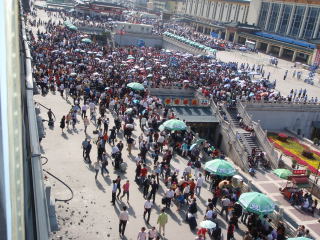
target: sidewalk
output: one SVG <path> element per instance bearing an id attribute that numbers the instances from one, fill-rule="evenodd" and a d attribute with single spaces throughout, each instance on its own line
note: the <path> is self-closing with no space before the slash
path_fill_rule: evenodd
<path id="1" fill-rule="evenodd" d="M 238 172 L 246 179 L 251 183 L 253 187 L 253 192 L 257 190 L 269 196 L 273 200 L 275 201 L 278 207 L 283 209 L 284 214 L 283 215 L 284 220 L 288 222 L 295 228 L 299 225 L 305 225 L 306 228 L 310 230 L 310 232 L 315 239 L 320 239 L 320 223 L 317 222 L 320 217 L 318 212 L 314 217 L 304 212 L 297 206 L 292 206 L 283 196 L 278 189 L 285 186 L 287 181 L 276 176 L 270 171 L 257 170 L 255 177 L 251 177 L 249 174 L 245 173 L 238 169 Z"/>

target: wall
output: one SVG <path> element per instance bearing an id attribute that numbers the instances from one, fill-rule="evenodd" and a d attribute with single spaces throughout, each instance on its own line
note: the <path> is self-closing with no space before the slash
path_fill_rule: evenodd
<path id="1" fill-rule="evenodd" d="M 262 0 L 251 0 L 250 4 L 248 17 L 247 20 L 248 24 L 255 25 L 255 27 L 258 23 L 258 22 L 260 11 Z"/>
<path id="2" fill-rule="evenodd" d="M 145 46 L 150 47 L 159 47 L 161 48 L 163 44 L 163 41 L 161 36 L 154 35 L 136 34 L 131 33 L 127 33 L 123 35 L 115 34 L 113 36 L 115 43 L 122 46 L 137 46 L 139 41 L 139 40 L 143 40 L 145 42 Z"/>
<path id="3" fill-rule="evenodd" d="M 262 127 L 269 131 L 282 131 L 286 128 L 293 131 L 297 133 L 300 128 L 300 134 L 307 138 L 311 138 L 312 128 L 312 121 L 320 121 L 320 110 L 319 106 L 315 105 L 293 104 L 250 104 L 250 103 L 245 106 L 247 111 L 254 121 L 260 121 Z"/>

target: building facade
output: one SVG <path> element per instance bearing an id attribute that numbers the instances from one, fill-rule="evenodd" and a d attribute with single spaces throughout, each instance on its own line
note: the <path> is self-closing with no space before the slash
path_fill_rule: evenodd
<path id="1" fill-rule="evenodd" d="M 256 21 L 257 26 L 261 28 L 261 30 L 293 38 L 307 40 L 315 39 L 320 37 L 319 33 L 320 21 L 320 1 L 312 0 L 314 1 L 300 0 L 285 0 L 279 1 L 263 0 L 260 5 L 260 13 L 257 23 Z"/>
<path id="2" fill-rule="evenodd" d="M 233 22 L 246 23 L 249 11 L 250 0 L 186 0 L 186 14 L 197 18 L 211 21 L 224 23 L 229 22 Z"/>

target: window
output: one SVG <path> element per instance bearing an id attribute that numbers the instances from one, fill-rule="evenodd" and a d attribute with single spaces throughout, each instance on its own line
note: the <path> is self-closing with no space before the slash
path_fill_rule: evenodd
<path id="1" fill-rule="evenodd" d="M 286 34 L 289 22 L 292 9 L 292 5 L 284 5 L 283 10 L 281 15 L 279 24 L 278 33 L 282 34 Z"/>
<path id="2" fill-rule="evenodd" d="M 262 28 L 260 29 L 264 29 L 265 28 L 265 24 L 266 22 L 269 9 L 270 4 L 267 2 L 263 2 L 261 6 L 260 17 L 259 16 L 258 26 Z"/>
<path id="3" fill-rule="evenodd" d="M 319 12 L 320 10 L 319 8 L 311 7 L 308 10 L 306 21 L 303 32 L 302 38 L 308 40 L 306 39 L 311 39 L 313 36 L 318 19 Z"/>
<path id="4" fill-rule="evenodd" d="M 297 6 L 294 13 L 293 17 L 292 24 L 289 35 L 293 37 L 298 37 L 300 29 L 302 23 L 305 10 L 305 6 Z"/>
<path id="5" fill-rule="evenodd" d="M 267 25 L 267 30 L 271 32 L 274 32 L 276 27 L 277 21 L 279 14 L 280 8 L 280 4 L 272 4 L 272 5 L 269 21 Z"/>

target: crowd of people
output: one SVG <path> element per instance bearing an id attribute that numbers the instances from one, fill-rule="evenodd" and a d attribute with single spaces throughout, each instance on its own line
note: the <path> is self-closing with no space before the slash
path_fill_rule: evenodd
<path id="1" fill-rule="evenodd" d="M 88 36 L 77 31 L 68 30 L 62 23 L 37 19 L 35 11 L 28 20 L 31 26 L 44 26 L 47 31 L 34 33 L 29 31 L 33 61 L 33 77 L 42 95 L 58 91 L 65 100 L 70 103 L 70 109 L 60 120 L 60 127 L 63 133 L 65 128 L 76 132 L 79 124 L 84 126 L 85 138 L 82 144 L 84 160 L 89 164 L 93 164 L 96 180 L 100 174 L 108 176 L 111 165 L 119 172 L 119 176 L 111 182 L 111 205 L 122 202 L 124 197 L 129 201 L 131 184 L 130 180 L 122 180 L 121 174 L 134 169 L 127 169 L 126 158 L 123 151 L 126 146 L 129 155 L 136 163 L 134 182 L 138 185 L 145 200 L 143 218 L 149 223 L 151 213 L 162 181 L 166 188 L 161 198 L 163 208 L 157 219 L 158 230 L 153 226 L 148 232 L 144 226 L 138 234 L 138 240 L 159 239 L 160 235 L 165 236 L 165 227 L 168 221 L 168 210 L 175 204 L 177 211 L 184 211 L 191 230 L 197 229 L 197 239 L 202 240 L 208 235 L 215 239 L 221 239 L 221 227 L 216 220 L 218 214 L 225 215 L 227 223 L 227 240 L 233 239 L 235 230 L 239 227 L 239 219 L 248 226 L 248 231 L 243 238 L 244 240 L 257 239 L 280 240 L 285 239 L 285 228 L 280 224 L 277 229 L 271 225 L 271 221 L 266 215 L 262 218 L 244 211 L 237 201 L 241 193 L 241 188 L 233 186 L 228 179 L 201 172 L 202 167 L 201 158 L 204 154 L 214 157 L 224 158 L 224 154 L 206 141 L 199 143 L 197 147 L 189 149 L 199 138 L 189 128 L 184 131 L 160 131 L 159 126 L 168 119 L 176 118 L 175 113 L 163 104 L 162 100 L 149 94 L 146 87 L 171 88 L 198 88 L 202 94 L 215 100 L 229 102 L 262 98 L 273 100 L 284 99 L 281 95 L 268 85 L 267 81 L 253 81 L 252 71 L 264 74 L 263 66 L 254 66 L 233 62 L 226 63 L 217 61 L 207 56 L 199 56 L 144 47 L 123 47 L 115 48 L 107 44 L 103 45 L 96 42 L 86 43 L 81 40 Z M 212 194 L 212 198 L 208 199 L 203 219 L 216 222 L 217 227 L 210 231 L 198 226 L 196 215 L 198 211 L 197 200 L 206 181 L 210 182 L 209 190 Z M 123 237 L 129 217 L 128 209 L 124 205 L 119 215 L 119 234 Z M 176 33 L 192 36 L 197 41 L 211 45 L 212 40 L 196 34 L 190 34 L 175 26 L 165 26 Z M 173 168 L 171 162 L 175 154 L 179 154 L 186 159 L 184 172 Z M 77 25 L 100 21 L 97 19 L 80 18 L 72 21 Z M 145 87 L 145 91 L 134 90 L 126 85 L 132 82 L 139 82 Z M 94 125 L 96 139 L 89 139 L 87 130 L 90 125 Z M 97 159 L 91 161 L 92 144 L 96 145 Z M 143 134 L 134 138 L 133 133 L 138 127 Z M 68 19 L 63 13 L 49 13 L 57 16 Z M 134 157 L 131 151 L 135 148 L 139 150 L 139 154 Z M 110 153 L 105 150 L 108 143 L 112 149 Z M 112 113 L 112 120 L 107 117 L 107 113 Z M 221 209 L 216 208 L 219 203 Z M 305 93 L 300 94 L 305 97 Z"/>

